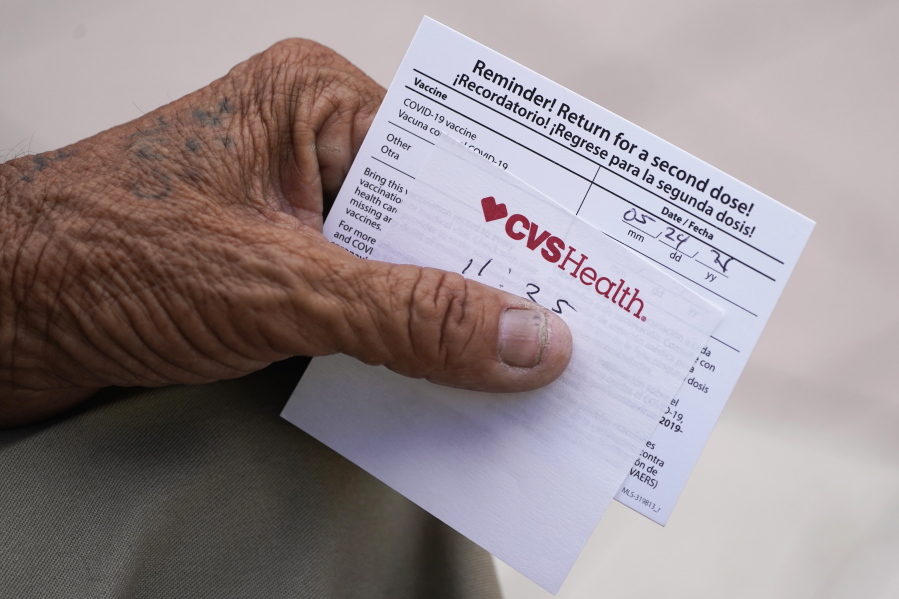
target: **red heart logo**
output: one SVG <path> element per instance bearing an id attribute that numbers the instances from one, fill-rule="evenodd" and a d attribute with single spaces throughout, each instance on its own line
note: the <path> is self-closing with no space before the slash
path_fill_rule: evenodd
<path id="1" fill-rule="evenodd" d="M 491 197 L 486 197 L 481 200 L 481 204 L 486 222 L 491 222 L 491 221 L 504 218 L 508 216 L 508 212 L 505 204 L 497 204 L 494 197 L 490 196 Z"/>

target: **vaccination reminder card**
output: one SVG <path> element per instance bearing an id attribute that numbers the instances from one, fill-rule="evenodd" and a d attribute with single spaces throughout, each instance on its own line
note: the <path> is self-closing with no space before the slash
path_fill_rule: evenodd
<path id="1" fill-rule="evenodd" d="M 518 295 L 560 314 L 572 331 L 574 350 L 570 366 L 559 379 L 541 390 L 512 394 L 476 393 L 409 379 L 340 355 L 313 359 L 282 415 L 553 593 L 558 590 L 609 503 L 614 499 L 660 524 L 665 524 L 812 230 L 815 223 L 713 167 L 580 96 L 427 17 L 420 26 L 325 223 L 324 236 L 360 258 L 441 268 Z"/>

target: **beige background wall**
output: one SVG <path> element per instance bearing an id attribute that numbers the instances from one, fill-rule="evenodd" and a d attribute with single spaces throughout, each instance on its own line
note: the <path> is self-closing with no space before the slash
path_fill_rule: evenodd
<path id="1" fill-rule="evenodd" d="M 317 2 L 277 0 L 155 0 L 0 0 L 0 157 L 52 149 L 134 117 L 206 84 L 246 57 L 289 35 L 313 38 L 337 49 L 387 86 L 423 13 L 430 15 L 618 113 L 818 221 L 818 227 L 667 528 L 663 529 L 614 503 L 560 594 L 564 597 L 890 598 L 899 596 L 899 407 L 895 388 L 899 366 L 899 319 L 897 152 L 899 128 L 899 2 L 882 0 L 594 1 Z M 538 598 L 546 594 L 500 564 L 501 579 L 508 597 Z"/>

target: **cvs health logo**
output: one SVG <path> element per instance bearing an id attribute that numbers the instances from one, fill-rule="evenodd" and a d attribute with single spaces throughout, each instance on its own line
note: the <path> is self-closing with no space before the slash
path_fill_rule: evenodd
<path id="1" fill-rule="evenodd" d="M 644 301 L 639 297 L 640 289 L 629 287 L 624 279 L 614 282 L 606 276 L 601 276 L 597 270 L 587 265 L 589 257 L 581 253 L 578 258 L 573 257 L 578 253 L 575 247 L 569 245 L 561 238 L 546 230 L 541 230 L 540 226 L 521 214 L 509 214 L 507 206 L 496 201 L 494 197 L 490 196 L 481 199 L 481 205 L 486 223 L 505 220 L 504 230 L 507 236 L 515 241 L 523 241 L 528 249 L 533 251 L 540 250 L 539 255 L 549 263 L 559 263 L 558 268 L 583 284 L 592 287 L 596 293 L 642 321 L 646 321 L 646 317 L 642 315 Z"/>

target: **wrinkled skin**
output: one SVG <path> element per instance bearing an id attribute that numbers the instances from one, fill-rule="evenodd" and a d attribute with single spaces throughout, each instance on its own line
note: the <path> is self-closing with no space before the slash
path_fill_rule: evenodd
<path id="1" fill-rule="evenodd" d="M 543 386 L 563 372 L 570 355 L 570 334 L 559 318 L 526 301 L 443 271 L 360 260 L 326 241 L 321 234 L 323 203 L 336 194 L 385 92 L 341 56 L 313 42 L 289 39 L 250 59 L 207 87 L 137 119 L 60 150 L 18 158 L 0 166 L 0 425 L 20 425 L 61 412 L 105 386 L 191 384 L 241 376 L 289 356 L 346 353 L 370 364 L 382 364 L 402 374 L 454 386 L 493 391 L 523 390 Z M 506 353 L 500 334 L 501 317 L 508 308 L 529 310 L 541 325 L 537 344 Z"/>

